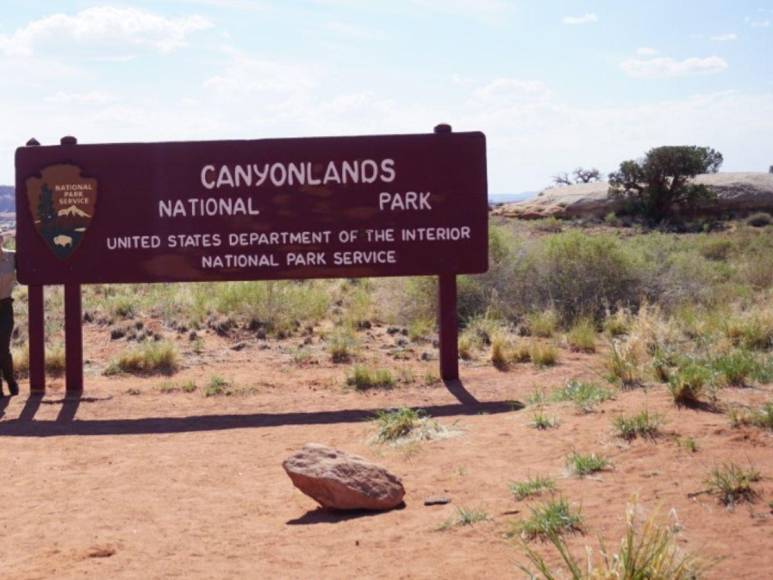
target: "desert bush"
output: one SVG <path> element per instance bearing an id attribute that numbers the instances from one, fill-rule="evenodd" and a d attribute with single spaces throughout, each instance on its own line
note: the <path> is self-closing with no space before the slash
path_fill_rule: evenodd
<path id="1" fill-rule="evenodd" d="M 712 366 L 719 374 L 723 383 L 733 386 L 745 386 L 750 378 L 758 377 L 763 366 L 756 359 L 752 353 L 746 350 L 741 349 L 719 356 L 712 361 Z"/>
<path id="2" fill-rule="evenodd" d="M 551 236 L 535 253 L 536 275 L 533 283 L 542 289 L 543 295 L 548 298 L 562 320 L 568 324 L 581 317 L 600 319 L 609 307 L 637 305 L 642 297 L 641 272 L 636 259 L 630 252 L 626 252 L 615 237 L 604 235 L 589 235 L 574 231 Z"/>
<path id="3" fill-rule="evenodd" d="M 712 469 L 706 481 L 710 493 L 717 495 L 721 503 L 731 507 L 740 502 L 753 500 L 757 494 L 752 485 L 762 479 L 759 471 L 752 467 L 744 468 L 733 462 L 728 462 Z"/>
<path id="4" fill-rule="evenodd" d="M 536 537 L 545 539 L 553 535 L 559 535 L 563 533 L 581 531 L 583 519 L 580 511 L 572 508 L 567 499 L 563 498 L 557 498 L 536 506 L 530 506 L 530 515 L 528 519 L 515 523 L 511 528 L 509 535 L 520 535 L 525 539 L 532 539 Z"/>
<path id="5" fill-rule="evenodd" d="M 733 247 L 731 240 L 724 238 L 709 238 L 700 246 L 699 250 L 700 254 L 705 258 L 709 260 L 722 261 L 727 260 Z"/>
<path id="6" fill-rule="evenodd" d="M 624 310 L 618 310 L 613 314 L 608 314 L 604 320 L 603 325 L 603 331 L 612 338 L 615 338 L 628 333 L 630 328 L 630 314 Z"/>
<path id="7" fill-rule="evenodd" d="M 376 414 L 376 421 L 378 425 L 378 430 L 377 437 L 379 441 L 384 442 L 397 440 L 410 434 L 413 430 L 419 426 L 422 418 L 422 414 L 416 410 L 406 407 L 400 409 L 391 411 L 381 411 Z"/>
<path id="8" fill-rule="evenodd" d="M 763 212 L 758 212 L 751 215 L 746 219 L 746 223 L 751 226 L 756 227 L 764 227 L 773 224 L 773 218 L 770 214 Z"/>
<path id="9" fill-rule="evenodd" d="M 374 388 L 392 388 L 395 384 L 395 379 L 388 369 L 372 369 L 360 365 L 356 365 L 346 379 L 346 384 L 355 388 L 355 390 L 362 391 L 368 390 Z"/>
<path id="10" fill-rule="evenodd" d="M 758 409 L 749 409 L 731 408 L 728 412 L 732 427 L 749 426 L 753 426 L 773 431 L 773 403 L 769 402 Z"/>
<path id="11" fill-rule="evenodd" d="M 607 469 L 611 463 L 604 457 L 595 453 L 587 454 L 581 454 L 573 451 L 567 458 L 567 465 L 573 473 L 581 477 Z"/>
<path id="12" fill-rule="evenodd" d="M 529 358 L 536 367 L 540 368 L 555 365 L 558 361 L 559 354 L 555 346 L 549 343 L 533 341 L 528 349 Z"/>
<path id="13" fill-rule="evenodd" d="M 579 319 L 573 325 L 567 333 L 567 341 L 571 349 L 575 351 L 590 353 L 595 352 L 596 348 L 595 342 L 596 336 L 595 324 L 590 319 Z"/>
<path id="14" fill-rule="evenodd" d="M 533 477 L 529 476 L 526 481 L 518 482 L 512 482 L 510 485 L 510 491 L 517 500 L 521 500 L 538 495 L 540 495 L 544 492 L 554 492 L 556 488 L 554 479 L 544 476 L 537 476 Z"/>
<path id="15" fill-rule="evenodd" d="M 47 375 L 54 377 L 58 377 L 63 375 L 66 367 L 65 360 L 65 354 L 63 346 L 54 346 L 46 349 L 45 358 L 45 371 Z M 17 378 L 25 378 L 29 376 L 29 350 L 25 344 L 23 347 L 12 351 L 12 356 L 14 364 L 14 370 Z"/>
<path id="16" fill-rule="evenodd" d="M 212 375 L 210 378 L 204 392 L 205 397 L 210 397 L 229 394 L 230 382 L 224 378 L 218 375 Z"/>
<path id="17" fill-rule="evenodd" d="M 602 542 L 600 552 L 602 556 L 594 561 L 592 550 L 586 546 L 586 560 L 582 562 L 573 556 L 564 538 L 558 533 L 548 533 L 546 537 L 558 552 L 570 578 L 574 580 L 597 580 L 608 579 L 631 580 L 697 580 L 709 566 L 702 559 L 680 550 L 676 533 L 671 526 L 658 523 L 655 514 L 638 526 L 635 519 L 635 506 L 629 506 L 626 513 L 626 530 L 616 553 L 609 553 Z M 548 580 L 564 577 L 561 573 L 551 567 L 540 554 L 524 543 L 523 548 L 532 566 L 536 568 L 536 573 L 524 566 L 520 567 L 531 579 L 541 578 Z"/>
<path id="18" fill-rule="evenodd" d="M 328 338 L 327 343 L 327 349 L 329 353 L 331 361 L 335 363 L 346 363 L 351 361 L 354 357 L 357 347 L 357 341 L 353 331 L 348 327 L 344 326 L 334 330 Z"/>
<path id="19" fill-rule="evenodd" d="M 491 345 L 491 361 L 494 367 L 505 372 L 509 367 L 510 361 L 509 355 L 510 345 L 506 337 L 501 335 L 498 335 L 493 338 Z"/>
<path id="20" fill-rule="evenodd" d="M 735 345 L 754 350 L 768 350 L 773 348 L 773 309 L 767 308 L 745 313 L 739 316 L 733 317 L 726 321 L 725 330 L 726 335 Z"/>
<path id="21" fill-rule="evenodd" d="M 632 416 L 624 416 L 616 417 L 613 422 L 617 435 L 622 438 L 630 441 L 638 437 L 647 438 L 654 438 L 659 434 L 660 426 L 665 422 L 661 414 L 653 414 L 646 409 Z"/>
<path id="22" fill-rule="evenodd" d="M 558 315 L 552 308 L 544 311 L 530 313 L 527 317 L 527 328 L 530 335 L 545 338 L 550 338 L 557 331 L 559 320 Z"/>
<path id="23" fill-rule="evenodd" d="M 282 338 L 290 335 L 303 325 L 313 326 L 326 315 L 330 302 L 330 291 L 323 281 L 261 281 L 259 282 L 236 282 L 200 284 L 196 291 L 197 299 L 208 305 L 221 314 L 246 319 L 251 326 L 263 326 L 269 334 Z"/>
<path id="24" fill-rule="evenodd" d="M 105 371 L 106 376 L 121 373 L 138 374 L 171 374 L 177 371 L 179 366 L 179 356 L 176 348 L 173 343 L 162 341 L 145 344 L 122 354 L 110 364 Z"/>
<path id="25" fill-rule="evenodd" d="M 714 375 L 713 370 L 700 361 L 687 359 L 676 368 L 669 378 L 669 390 L 675 403 L 680 406 L 692 406 L 700 403 L 703 396 L 713 385 Z"/>

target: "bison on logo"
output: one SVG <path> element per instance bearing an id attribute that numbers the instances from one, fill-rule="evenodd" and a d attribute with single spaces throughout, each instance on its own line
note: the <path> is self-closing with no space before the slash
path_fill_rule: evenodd
<path id="1" fill-rule="evenodd" d="M 26 180 L 26 188 L 29 205 L 35 227 L 54 254 L 61 259 L 67 259 L 79 245 L 92 220 L 97 196 L 97 179 L 83 177 L 81 169 L 75 165 L 59 164 L 43 168 L 40 177 L 31 177 Z"/>

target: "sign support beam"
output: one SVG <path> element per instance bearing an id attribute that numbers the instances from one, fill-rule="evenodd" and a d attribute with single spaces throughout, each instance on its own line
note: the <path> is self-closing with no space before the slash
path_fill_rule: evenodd
<path id="1" fill-rule="evenodd" d="M 458 351 L 457 291 L 457 285 L 456 276 L 451 274 L 445 274 L 438 277 L 438 323 L 439 335 L 440 369 L 441 378 L 445 381 L 459 380 Z"/>
<path id="2" fill-rule="evenodd" d="M 40 285 L 28 286 L 28 329 L 29 351 L 29 370 L 30 390 L 32 394 L 44 394 L 46 385 L 45 368 L 45 335 L 44 312 L 44 287 Z"/>
<path id="3" fill-rule="evenodd" d="M 79 395 L 83 390 L 83 367 L 81 293 L 81 286 L 77 284 L 68 284 L 64 286 L 65 330 L 66 387 L 67 395 Z"/>

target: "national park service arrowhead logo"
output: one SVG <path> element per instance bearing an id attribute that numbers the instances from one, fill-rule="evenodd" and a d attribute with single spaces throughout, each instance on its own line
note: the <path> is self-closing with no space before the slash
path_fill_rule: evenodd
<path id="1" fill-rule="evenodd" d="M 41 177 L 31 177 L 26 180 L 27 197 L 35 228 L 55 255 L 62 260 L 68 258 L 79 245 L 93 218 L 97 194 L 97 179 L 83 177 L 81 168 L 70 164 L 59 164 L 49 166 L 42 170 Z"/>

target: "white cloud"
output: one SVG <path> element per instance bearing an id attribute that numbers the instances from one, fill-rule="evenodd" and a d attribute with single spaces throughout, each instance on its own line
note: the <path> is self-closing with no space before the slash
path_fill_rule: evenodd
<path id="1" fill-rule="evenodd" d="M 117 99 L 113 94 L 100 91 L 94 91 L 79 93 L 59 91 L 58 92 L 45 98 L 47 102 L 66 105 L 72 104 L 79 105 L 102 105 L 116 101 Z"/>
<path id="2" fill-rule="evenodd" d="M 767 20 L 754 20 L 750 21 L 750 26 L 753 28 L 766 28 L 770 27 L 771 23 L 771 21 L 766 19 Z"/>
<path id="3" fill-rule="evenodd" d="M 716 41 L 722 42 L 729 41 L 734 41 L 738 39 L 737 34 L 733 33 L 726 33 L 722 34 L 715 35 L 710 37 L 711 40 Z"/>
<path id="4" fill-rule="evenodd" d="M 598 16 L 594 13 L 587 13 L 581 16 L 565 16 L 562 20 L 563 23 L 569 25 L 580 25 L 585 24 L 594 23 L 598 21 Z"/>
<path id="5" fill-rule="evenodd" d="M 341 21 L 329 21 L 323 25 L 325 29 L 334 34 L 341 37 L 346 37 L 357 40 L 371 40 L 382 36 L 381 34 L 366 28 Z"/>
<path id="6" fill-rule="evenodd" d="M 524 80 L 509 78 L 498 78 L 485 85 L 478 88 L 473 91 L 473 96 L 479 101 L 491 104 L 494 103 L 504 106 L 511 104 L 522 103 L 525 101 L 541 101 L 550 97 L 550 91 L 543 81 L 531 80 Z"/>
<path id="7" fill-rule="evenodd" d="M 642 56 L 653 56 L 657 54 L 658 54 L 658 50 L 655 49 L 650 47 L 641 47 L 637 49 L 636 54 Z"/>
<path id="8" fill-rule="evenodd" d="M 9 35 L 0 35 L 0 51 L 12 56 L 31 56 L 42 46 L 55 46 L 60 49 L 64 46 L 73 45 L 87 46 L 91 44 L 124 46 L 128 44 L 147 47 L 162 52 L 169 52 L 186 44 L 186 39 L 191 33 L 213 27 L 209 21 L 197 15 L 175 18 L 169 18 L 138 9 L 107 6 L 97 6 L 80 11 L 73 15 L 58 13 L 33 21 Z"/>
<path id="9" fill-rule="evenodd" d="M 513 2 L 508 0 L 411 0 L 411 3 L 421 9 L 426 9 L 438 12 L 473 18 L 494 24 L 498 22 L 501 17 L 509 12 L 513 7 Z"/>
<path id="10" fill-rule="evenodd" d="M 692 57 L 679 61 L 669 57 L 661 57 L 646 59 L 631 58 L 623 61 L 620 65 L 624 72 L 632 77 L 653 79 L 658 78 L 669 78 L 703 74 L 713 74 L 721 72 L 728 68 L 727 62 L 722 58 L 714 56 L 703 58 Z"/>
<path id="11" fill-rule="evenodd" d="M 275 95 L 296 96 L 306 92 L 314 86 L 317 73 L 312 68 L 289 63 L 283 63 L 273 60 L 256 58 L 230 48 L 224 48 L 225 52 L 230 58 L 221 73 L 211 77 L 205 81 L 204 86 L 212 90 L 221 97 L 232 100 L 251 94 L 270 93 Z"/>

